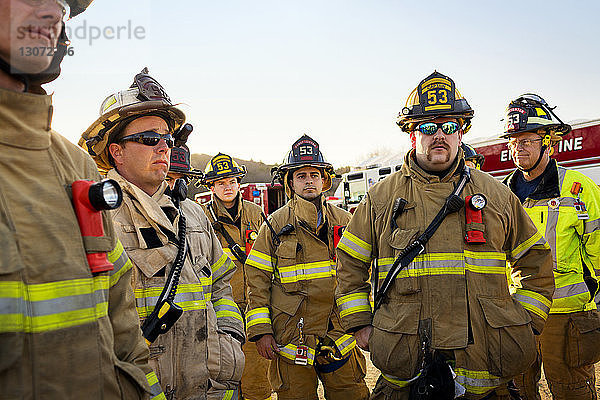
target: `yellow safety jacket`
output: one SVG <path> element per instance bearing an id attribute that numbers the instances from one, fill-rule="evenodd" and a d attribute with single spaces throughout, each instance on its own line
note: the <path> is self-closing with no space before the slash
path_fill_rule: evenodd
<path id="1" fill-rule="evenodd" d="M 523 206 L 540 232 L 542 232 L 552 251 L 554 276 L 556 289 L 554 293 L 550 313 L 568 313 L 596 309 L 596 304 L 593 298 L 598 288 L 597 279 L 600 267 L 600 188 L 590 179 L 581 173 L 558 166 L 555 160 L 551 159 L 543 174 L 537 187 L 524 202 Z M 505 178 L 504 182 L 514 191 L 515 175 L 522 173 L 518 170 Z M 586 276 L 590 285 L 589 289 L 584 279 Z"/>
<path id="2" fill-rule="evenodd" d="M 238 206 L 236 218 L 232 218 L 222 202 L 213 194 L 210 202 L 202 206 L 211 223 L 215 223 L 215 216 L 233 241 L 239 245 L 241 250 L 245 255 L 247 247 L 250 248 L 256 239 L 258 232 L 263 221 L 261 215 L 261 208 L 257 205 L 253 203 L 242 199 L 241 194 L 238 192 Z M 236 267 L 235 272 L 231 279 L 231 284 L 234 300 L 239 306 L 241 311 L 244 312 L 247 304 L 246 291 L 247 286 L 244 265 L 232 252 L 227 241 L 222 233 L 215 229 L 218 238 L 225 253 L 234 263 Z"/>
<path id="3" fill-rule="evenodd" d="M 339 356 L 347 356 L 356 344 L 353 336 L 345 334 L 341 328 L 338 309 L 335 305 L 334 295 L 336 274 L 334 257 L 333 230 L 335 226 L 345 226 L 351 217 L 349 213 L 322 200 L 322 217 L 326 224 L 318 224 L 317 207 L 312 203 L 294 194 L 289 202 L 269 216 L 269 221 L 277 234 L 288 224 L 287 233 L 280 235 L 280 243 L 274 243 L 272 233 L 265 223 L 261 226 L 258 237 L 246 262 L 246 271 L 249 289 L 249 301 L 246 314 L 246 327 L 249 340 L 255 340 L 265 334 L 272 334 L 279 346 L 279 356 L 290 362 L 294 362 L 300 339 L 308 348 L 308 364 L 313 366 L 317 344 L 327 337 L 334 343 Z M 303 318 L 302 340 L 298 324 Z"/>
<path id="4" fill-rule="evenodd" d="M 487 205 L 481 210 L 482 223 L 466 222 L 465 207 L 445 218 L 420 255 L 398 274 L 380 308 L 374 314 L 370 301 L 371 285 L 370 272 L 379 271 L 374 278 L 380 286 L 387 275 L 395 258 L 427 228 L 458 181 L 465 164 L 461 153 L 448 174 L 441 179 L 424 171 L 416 163 L 410 151 L 401 170 L 374 185 L 358 206 L 337 248 L 337 282 L 336 299 L 346 331 L 354 331 L 368 325 L 373 326 L 369 347 L 374 365 L 381 370 L 385 380 L 394 387 L 406 387 L 420 372 L 422 356 L 420 327 L 426 330 L 431 340 L 431 347 L 451 354 L 455 361 L 456 381 L 467 389 L 467 398 L 478 398 L 525 370 L 533 361 L 536 355 L 534 332 L 541 332 L 549 311 L 554 288 L 552 275 L 550 250 L 513 193 L 489 175 L 477 170 L 470 170 L 471 177 L 460 198 L 482 193 L 487 199 Z M 507 263 L 523 276 L 522 287 L 511 297 L 505 272 Z M 471 230 L 481 231 L 486 243 L 467 242 L 466 233 Z M 407 201 L 403 211 L 392 222 L 395 202 L 400 197 Z"/>
<path id="5" fill-rule="evenodd" d="M 103 215 L 105 236 L 83 240 L 70 198 L 69 187 L 73 181 L 83 179 L 100 180 L 96 166 L 89 156 L 50 128 L 52 111 L 51 96 L 18 93 L 0 89 L 0 390 L 0 399 L 165 399 L 148 362 L 148 349 L 142 337 L 133 300 L 133 290 L 131 286 L 132 264 L 115 235 L 110 217 Z M 108 260 L 114 264 L 114 270 L 91 275 L 85 252 L 108 252 Z"/>
<path id="6" fill-rule="evenodd" d="M 206 217 L 198 204 L 190 200 L 186 200 L 181 203 L 181 211 L 186 219 L 186 236 L 188 248 L 174 300 L 184 311 L 173 327 L 150 345 L 150 365 L 154 368 L 166 396 L 170 398 L 192 400 L 237 398 L 238 388 L 244 365 L 244 358 L 239 341 L 233 338 L 232 334 L 243 340 L 244 335 L 243 322 L 240 312 L 232 297 L 229 280 L 234 271 L 234 265 L 224 253 Z M 124 178 L 113 168 L 106 176 L 115 180 L 121 185 L 124 195 L 123 205 L 112 213 L 116 231 L 134 265 L 133 284 L 138 315 L 142 321 L 152 313 L 165 284 L 177 252 L 179 213 L 165 192 L 168 186 L 165 181 L 154 195 L 150 196 Z"/>

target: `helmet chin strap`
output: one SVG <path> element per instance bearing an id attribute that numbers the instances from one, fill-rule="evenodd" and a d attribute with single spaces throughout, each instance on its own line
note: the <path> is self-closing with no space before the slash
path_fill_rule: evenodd
<path id="1" fill-rule="evenodd" d="M 27 92 L 33 85 L 41 85 L 52 81 L 58 77 L 60 73 L 60 65 L 62 61 L 67 53 L 68 46 L 70 43 L 66 33 L 64 22 L 63 22 L 57 44 L 57 48 L 51 61 L 51 63 L 47 69 L 39 73 L 26 73 L 21 71 L 16 68 L 11 66 L 9 62 L 0 57 L 0 69 L 10 76 L 22 82 L 25 86 L 24 92 Z"/>
<path id="2" fill-rule="evenodd" d="M 540 163 L 546 150 L 549 146 L 551 141 L 551 136 L 547 133 L 546 133 L 543 139 L 539 157 L 538 158 L 534 165 L 531 168 L 525 169 L 526 168 L 516 167 L 520 170 L 527 173 L 535 169 Z"/>
<path id="3" fill-rule="evenodd" d="M 30 84 L 29 78 L 28 78 L 27 74 L 21 73 L 12 68 L 9 63 L 5 61 L 1 56 L 0 59 L 0 70 L 1 70 L 11 77 L 18 80 L 24 84 L 24 92 L 28 91 Z"/>

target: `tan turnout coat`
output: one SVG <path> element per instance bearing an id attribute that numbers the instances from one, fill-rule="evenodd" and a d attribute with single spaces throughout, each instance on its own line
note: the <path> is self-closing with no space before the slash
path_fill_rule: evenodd
<path id="1" fill-rule="evenodd" d="M 409 380 L 419 373 L 421 358 L 419 327 L 431 320 L 431 348 L 447 351 L 455 360 L 456 381 L 466 387 L 468 398 L 478 398 L 524 370 L 532 363 L 536 353 L 534 332 L 541 332 L 550 307 L 554 286 L 549 247 L 511 191 L 485 172 L 470 170 L 471 178 L 462 192 L 461 198 L 479 193 L 486 197 L 487 205 L 482 211 L 483 223 L 466 224 L 465 208 L 447 216 L 426 246 L 425 251 L 397 276 L 382 306 L 373 314 L 370 299 L 370 273 L 377 264 L 378 284 L 382 283 L 396 256 L 425 230 L 452 191 L 464 166 L 461 153 L 451 172 L 443 178 L 428 174 L 417 165 L 410 151 L 401 170 L 372 187 L 357 209 L 338 246 L 337 287 L 336 296 L 344 327 L 351 332 L 371 323 L 374 329 L 369 340 L 369 347 L 374 365 L 381 370 L 386 381 L 396 388 L 407 386 Z M 506 274 L 507 263 L 520 279 L 521 286 L 512 296 L 509 292 Z M 392 229 L 393 202 L 400 197 L 408 200 L 405 209 L 396 219 L 397 228 Z M 487 243 L 466 243 L 466 230 L 482 231 Z"/>

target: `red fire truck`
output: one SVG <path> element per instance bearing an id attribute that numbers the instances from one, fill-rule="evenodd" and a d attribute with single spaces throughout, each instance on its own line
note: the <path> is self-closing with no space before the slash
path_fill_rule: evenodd
<path id="1" fill-rule="evenodd" d="M 260 206 L 266 215 L 270 214 L 280 207 L 285 204 L 286 199 L 284 190 L 282 184 L 258 183 L 245 183 L 240 186 L 240 190 L 242 194 L 242 198 L 248 201 L 250 201 Z M 195 201 L 201 204 L 207 203 L 211 198 L 212 192 L 208 191 L 209 192 L 203 192 L 195 195 Z"/>
<path id="2" fill-rule="evenodd" d="M 600 185 L 600 119 L 593 119 L 570 124 L 573 130 L 562 139 L 554 148 L 553 156 L 561 166 L 580 171 Z M 515 169 L 510 153 L 506 145 L 507 141 L 503 139 L 492 138 L 485 140 L 469 142 L 477 151 L 485 156 L 483 170 L 500 179 Z"/>

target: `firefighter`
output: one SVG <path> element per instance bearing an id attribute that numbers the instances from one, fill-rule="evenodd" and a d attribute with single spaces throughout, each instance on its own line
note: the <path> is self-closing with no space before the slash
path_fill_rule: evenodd
<path id="1" fill-rule="evenodd" d="M 105 231 L 102 236 L 83 236 L 78 223 L 90 223 L 92 217 L 77 219 L 71 199 L 71 186 L 76 181 L 101 179 L 93 161 L 77 147 L 51 129 L 52 101 L 41 86 L 59 76 L 61 58 L 66 50 L 64 21 L 83 12 L 91 1 L 41 1 L 5 0 L 0 2 L 0 178 L 0 398 L 7 399 L 165 399 L 148 362 L 148 350 L 141 335 L 131 288 L 132 265 L 115 234 L 112 222 L 106 213 L 96 214 L 94 228 Z M 59 48 L 54 54 L 22 56 L 18 48 L 42 45 L 46 48 Z M 105 270 L 92 273 L 93 265 L 86 260 L 93 255 L 103 258 Z M 31 34 L 19 35 L 26 28 Z"/>
<path id="2" fill-rule="evenodd" d="M 371 399 L 453 399 L 455 395 L 467 399 L 506 399 L 508 395 L 505 383 L 528 367 L 535 357 L 535 335 L 541 332 L 550 307 L 553 288 L 550 250 L 514 195 L 492 177 L 475 169 L 466 168 L 460 143 L 464 133 L 469 130 L 474 112 L 449 77 L 436 72 L 422 80 L 409 97 L 396 123 L 409 134 L 413 149 L 407 153 L 402 169 L 372 187 L 358 206 L 337 248 L 338 261 L 336 299 L 346 332 L 353 332 L 359 347 L 370 351 L 373 364 L 382 371 Z M 509 292 L 505 273 L 507 261 L 523 277 L 521 286 L 512 297 Z M 372 267 L 375 307 L 369 301 L 370 290 L 369 272 Z M 395 268 L 397 257 L 402 269 Z M 494 388 L 504 386 L 495 393 Z"/>
<path id="3" fill-rule="evenodd" d="M 534 94 L 524 94 L 508 104 L 505 131 L 502 137 L 508 139 L 508 148 L 517 167 L 504 181 L 518 197 L 534 223 L 545 237 L 552 250 L 555 284 L 556 288 L 545 329 L 538 339 L 538 356 L 534 364 L 516 382 L 526 399 L 540 399 L 538 384 L 543 363 L 545 376 L 554 399 L 596 399 L 594 364 L 600 360 L 600 321 L 594 297 L 598 290 L 597 274 L 600 262 L 600 189 L 591 179 L 579 172 L 562 167 L 552 158 L 553 146 L 561 140 L 561 136 L 571 131 L 571 127 L 560 120 L 543 98 Z"/>
<path id="4" fill-rule="evenodd" d="M 368 390 L 364 381 L 365 360 L 353 337 L 344 333 L 341 328 L 339 312 L 334 302 L 335 276 L 334 250 L 341 232 L 350 219 L 350 213 L 327 203 L 322 193 L 332 186 L 333 166 L 325 161 L 317 143 L 305 134 L 294 143 L 283 164 L 276 170 L 276 177 L 284 187 L 290 200 L 282 207 L 269 216 L 269 224 L 263 224 L 246 262 L 246 272 L 249 286 L 246 327 L 249 340 L 255 342 L 260 355 L 270 360 L 269 380 L 279 399 L 316 400 L 318 378 L 323 383 L 326 399 L 368 399 Z"/>
<path id="5" fill-rule="evenodd" d="M 181 131 L 186 117 L 181 110 L 173 106 L 163 87 L 144 70 L 136 75 L 130 88 L 110 96 L 101 104 L 101 115 L 82 135 L 79 144 L 91 154 L 101 170 L 108 171 L 106 176 L 120 183 L 124 193 L 124 204 L 112 214 L 118 234 L 134 265 L 133 281 L 137 310 L 143 329 L 153 322 L 155 306 L 163 312 L 163 303 L 159 304 L 164 289 L 176 274 L 179 278 L 172 303 L 184 311 L 173 327 L 155 340 L 144 330 L 146 339 L 150 342 L 150 363 L 156 372 L 167 399 L 211 399 L 235 398 L 243 369 L 244 361 L 241 344 L 244 340 L 243 319 L 232 297 L 229 281 L 235 267 L 223 252 L 208 220 L 197 203 L 185 199 L 185 185 L 181 180 L 170 190 L 165 180 L 169 166 L 170 152 Z M 177 309 L 169 305 L 164 311 Z"/>
<path id="6" fill-rule="evenodd" d="M 212 200 L 203 206 L 205 213 L 208 217 L 219 239 L 224 251 L 235 264 L 236 270 L 231 280 L 234 300 L 240 309 L 246 311 L 247 301 L 247 286 L 244 265 L 247 256 L 257 236 L 262 220 L 261 209 L 258 205 L 243 199 L 240 190 L 240 183 L 246 172 L 245 166 L 241 166 L 228 155 L 219 153 L 207 163 L 203 182 L 212 192 Z M 256 346 L 248 341 L 243 347 L 246 363 L 241 383 L 241 394 L 243 399 L 250 400 L 260 400 L 271 399 L 271 390 L 267 377 L 269 361 L 257 354 Z"/>
<path id="7" fill-rule="evenodd" d="M 465 164 L 469 167 L 475 169 L 481 170 L 482 167 L 485 161 L 485 156 L 477 152 L 477 150 L 470 145 L 463 142 L 461 145 L 461 147 L 464 153 Z"/>
<path id="8" fill-rule="evenodd" d="M 185 180 L 187 185 L 192 183 L 197 184 L 201 181 L 204 175 L 202 171 L 192 168 L 191 163 L 191 156 L 190 151 L 187 145 L 183 144 L 179 146 L 175 146 L 171 149 L 169 169 L 166 180 L 172 190 L 177 179 L 181 178 Z"/>

